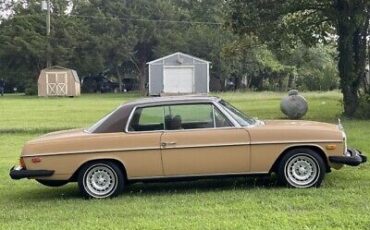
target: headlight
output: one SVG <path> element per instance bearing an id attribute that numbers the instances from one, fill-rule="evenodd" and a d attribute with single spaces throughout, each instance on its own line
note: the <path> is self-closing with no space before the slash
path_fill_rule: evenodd
<path id="1" fill-rule="evenodd" d="M 337 126 L 339 130 L 343 131 L 344 129 L 340 119 L 338 117 L 338 125 Z"/>

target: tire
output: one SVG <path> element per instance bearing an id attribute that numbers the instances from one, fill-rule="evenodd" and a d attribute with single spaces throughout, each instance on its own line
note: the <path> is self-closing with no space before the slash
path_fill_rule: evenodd
<path id="1" fill-rule="evenodd" d="M 80 192 L 82 195 L 88 198 L 96 198 L 100 199 L 104 198 L 113 197 L 119 195 L 123 191 L 125 182 L 124 175 L 122 171 L 118 165 L 112 162 L 108 161 L 95 161 L 83 165 L 79 172 L 78 177 L 78 184 Z"/>
<path id="2" fill-rule="evenodd" d="M 278 167 L 277 172 L 278 183 L 287 185 L 289 187 L 298 188 L 302 188 L 319 187 L 323 181 L 326 171 L 326 167 L 324 161 L 320 155 L 316 152 L 310 149 L 304 148 L 297 148 L 299 149 L 294 149 L 285 154 L 279 163 Z"/>
<path id="3" fill-rule="evenodd" d="M 68 183 L 70 181 L 66 180 L 50 180 L 36 179 L 36 181 L 43 185 L 51 187 L 59 187 L 64 185 Z"/>

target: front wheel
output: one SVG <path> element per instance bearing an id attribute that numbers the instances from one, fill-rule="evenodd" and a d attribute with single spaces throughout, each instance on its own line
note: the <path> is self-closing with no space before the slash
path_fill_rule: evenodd
<path id="1" fill-rule="evenodd" d="M 324 178 L 326 170 L 325 169 L 325 164 L 321 156 L 316 152 L 310 149 L 301 148 L 297 149 L 294 149 L 288 152 L 281 160 L 278 166 L 277 174 L 279 182 L 285 184 L 290 187 L 299 188 L 319 187 Z"/>
<path id="2" fill-rule="evenodd" d="M 112 197 L 117 195 L 123 191 L 124 185 L 124 176 L 121 169 L 114 163 L 109 161 L 100 161 L 96 162 L 91 162 L 84 165 L 81 169 L 78 176 L 78 184 L 80 191 L 85 197 L 92 198 L 103 198 Z"/>

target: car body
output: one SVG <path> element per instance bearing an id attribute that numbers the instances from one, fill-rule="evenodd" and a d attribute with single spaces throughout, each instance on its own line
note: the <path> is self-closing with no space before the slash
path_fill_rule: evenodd
<path id="1" fill-rule="evenodd" d="M 154 179 L 171 179 L 227 175 L 269 174 L 276 172 L 279 181 L 293 187 L 302 188 L 319 186 L 326 172 L 333 168 L 339 169 L 345 164 L 356 166 L 367 160 L 358 150 L 347 149 L 346 136 L 340 124 L 336 125 L 311 121 L 283 120 L 269 120 L 263 121 L 249 118 L 227 102 L 217 97 L 199 96 L 179 96 L 173 97 L 147 98 L 123 104 L 88 129 L 79 129 L 55 132 L 39 137 L 26 143 L 21 154 L 20 165 L 12 168 L 10 174 L 13 179 L 28 178 L 35 179 L 44 185 L 55 186 L 78 180 L 81 192 L 88 197 L 103 198 L 118 194 L 129 181 L 142 181 Z"/>

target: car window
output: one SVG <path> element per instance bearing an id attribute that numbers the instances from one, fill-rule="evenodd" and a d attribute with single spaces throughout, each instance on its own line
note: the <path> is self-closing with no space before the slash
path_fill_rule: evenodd
<path id="1" fill-rule="evenodd" d="M 214 113 L 215 117 L 214 115 L 215 121 L 215 127 L 229 127 L 233 126 L 231 122 L 226 118 L 224 114 L 222 114 L 215 106 L 214 109 Z"/>
<path id="2" fill-rule="evenodd" d="M 251 125 L 256 124 L 257 121 L 254 119 L 249 117 L 239 110 L 237 109 L 229 103 L 223 100 L 221 100 L 220 103 L 227 112 L 242 126 L 247 126 Z"/>
<path id="3" fill-rule="evenodd" d="M 148 131 L 163 130 L 164 128 L 164 107 L 160 106 L 156 106 L 156 107 L 137 108 L 131 118 L 129 126 L 129 131 Z"/>
<path id="4" fill-rule="evenodd" d="M 165 107 L 165 130 L 192 129 L 209 128 L 222 127 L 227 127 L 232 125 L 217 108 L 214 108 L 213 104 L 187 104 L 183 105 L 170 105 Z"/>

